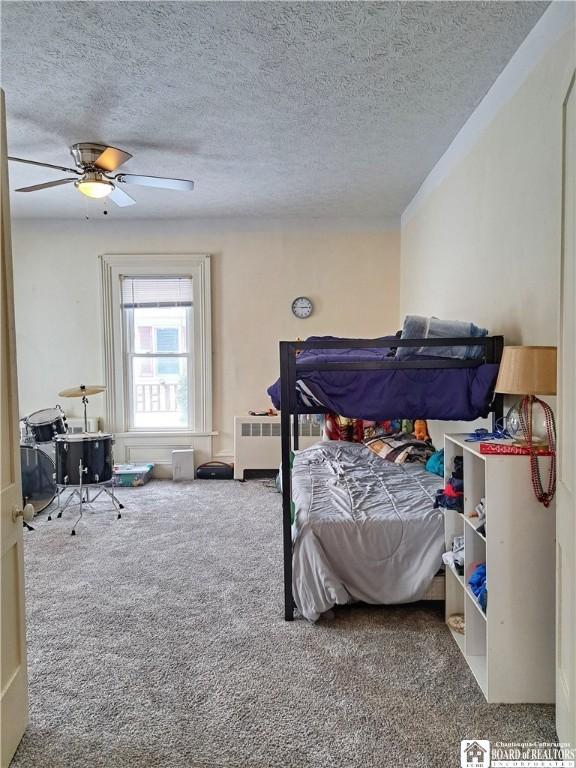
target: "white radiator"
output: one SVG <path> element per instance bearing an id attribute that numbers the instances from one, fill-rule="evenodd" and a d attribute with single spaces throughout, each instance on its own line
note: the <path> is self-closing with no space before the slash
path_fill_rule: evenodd
<path id="1" fill-rule="evenodd" d="M 270 417 L 247 416 L 234 418 L 234 479 L 243 480 L 245 470 L 261 470 L 278 469 L 281 461 L 281 437 L 280 416 Z M 299 448 L 306 448 L 322 439 L 322 426 L 305 416 L 301 417 L 300 428 Z"/>
<path id="2" fill-rule="evenodd" d="M 72 434 L 84 432 L 84 418 L 71 417 L 71 418 L 67 417 L 67 422 L 68 432 Z M 87 419 L 88 433 L 95 433 L 99 431 L 99 417 L 88 417 Z"/>

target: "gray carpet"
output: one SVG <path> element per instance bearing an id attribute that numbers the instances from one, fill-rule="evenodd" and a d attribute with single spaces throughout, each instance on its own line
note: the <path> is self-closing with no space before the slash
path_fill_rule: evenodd
<path id="1" fill-rule="evenodd" d="M 156 481 L 144 487 L 119 491 L 126 508 L 122 521 L 105 512 L 87 515 L 74 538 L 69 535 L 71 518 L 49 522 L 37 517 L 37 530 L 26 535 L 31 720 L 13 763 L 14 768 L 75 768 L 270 768 L 278 766 L 337 768 L 445 768 L 459 765 L 460 740 L 467 737 L 506 741 L 550 741 L 555 739 L 552 706 L 487 706 L 442 620 L 439 610 L 429 604 L 382 608 L 346 607 L 338 610 L 334 621 L 311 625 L 301 620 L 288 625 L 282 618 L 282 575 L 279 496 L 263 482 L 199 481 L 179 485 Z"/>

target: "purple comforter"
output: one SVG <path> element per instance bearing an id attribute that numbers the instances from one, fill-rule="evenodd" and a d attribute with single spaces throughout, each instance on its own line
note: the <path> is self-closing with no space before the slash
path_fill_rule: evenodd
<path id="1" fill-rule="evenodd" d="M 301 405 L 319 404 L 330 411 L 352 418 L 375 420 L 410 418 L 469 421 L 488 415 L 498 371 L 498 364 L 483 364 L 468 368 L 389 369 L 357 371 L 330 371 L 298 370 L 302 363 L 315 361 L 319 362 L 377 360 L 393 360 L 390 348 L 359 349 L 305 350 L 297 357 L 297 388 Z M 267 391 L 275 407 L 281 409 L 279 379 Z M 311 337 L 310 341 L 322 339 Z M 395 339 L 390 339 L 391 346 Z M 323 337 L 327 340 L 334 337 Z"/>

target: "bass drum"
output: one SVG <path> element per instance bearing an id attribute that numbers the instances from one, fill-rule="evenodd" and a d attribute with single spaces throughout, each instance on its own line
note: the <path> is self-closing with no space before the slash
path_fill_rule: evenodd
<path id="1" fill-rule="evenodd" d="M 50 505 L 56 495 L 55 470 L 54 463 L 46 453 L 38 448 L 27 446 L 20 446 L 23 504 L 31 503 L 36 515 Z"/>
<path id="2" fill-rule="evenodd" d="M 36 443 L 49 443 L 57 434 L 65 434 L 67 430 L 66 418 L 61 408 L 58 405 L 54 408 L 41 410 L 33 413 L 25 419 L 27 429 Z"/>
<path id="3" fill-rule="evenodd" d="M 56 481 L 58 485 L 69 485 L 76 486 L 80 485 L 80 461 L 83 469 L 82 480 L 83 485 L 107 482 L 113 479 L 113 436 L 109 434 L 97 433 L 79 433 L 71 435 L 58 435 L 54 440 L 56 448 Z"/>

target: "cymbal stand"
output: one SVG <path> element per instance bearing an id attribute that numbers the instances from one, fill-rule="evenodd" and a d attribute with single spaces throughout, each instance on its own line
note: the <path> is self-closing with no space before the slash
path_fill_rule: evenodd
<path id="1" fill-rule="evenodd" d="M 82 397 L 82 402 L 84 409 L 84 425 L 85 429 L 84 430 L 87 434 L 88 430 L 87 413 L 87 409 L 88 399 L 85 394 Z"/>

